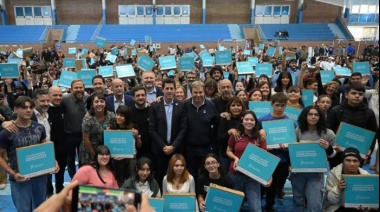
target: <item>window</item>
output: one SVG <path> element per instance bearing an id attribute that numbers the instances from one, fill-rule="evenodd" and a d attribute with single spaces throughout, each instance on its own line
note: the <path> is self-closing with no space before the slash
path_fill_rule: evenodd
<path id="1" fill-rule="evenodd" d="M 179 6 L 173 6 L 173 9 L 174 15 L 178 16 L 181 15 L 181 7 Z"/>
<path id="2" fill-rule="evenodd" d="M 361 5 L 360 8 L 360 14 L 363 14 L 368 13 L 368 5 Z"/>
<path id="3" fill-rule="evenodd" d="M 157 6 L 157 15 L 161 16 L 165 14 L 164 13 L 163 6 Z"/>
<path id="4" fill-rule="evenodd" d="M 172 14 L 172 7 L 170 6 L 164 6 L 165 10 L 165 15 L 171 16 Z"/>
<path id="5" fill-rule="evenodd" d="M 127 6 L 125 5 L 119 5 L 119 15 L 122 16 L 126 16 L 127 14 Z"/>
<path id="6" fill-rule="evenodd" d="M 16 16 L 19 17 L 23 17 L 24 15 L 24 11 L 23 7 L 15 7 L 16 12 Z"/>
<path id="7" fill-rule="evenodd" d="M 282 11 L 281 15 L 289 15 L 289 6 L 282 6 Z"/>
<path id="8" fill-rule="evenodd" d="M 139 16 L 143 16 L 144 14 L 144 6 L 137 6 L 137 15 Z"/>
<path id="9" fill-rule="evenodd" d="M 51 10 L 50 6 L 46 6 L 42 7 L 43 12 L 43 16 L 46 17 L 51 17 Z"/>
<path id="10" fill-rule="evenodd" d="M 132 16 L 136 15 L 135 6 L 133 5 L 128 5 L 128 15 Z"/>
<path id="11" fill-rule="evenodd" d="M 264 14 L 264 6 L 262 5 L 257 5 L 256 8 L 256 16 L 263 16 Z"/>
<path id="12" fill-rule="evenodd" d="M 33 14 L 32 7 L 24 7 L 25 11 L 25 16 L 33 16 Z"/>
<path id="13" fill-rule="evenodd" d="M 276 16 L 280 16 L 281 14 L 281 6 L 274 6 L 273 9 L 273 15 Z"/>
<path id="14" fill-rule="evenodd" d="M 190 11 L 190 6 L 188 5 L 182 5 L 182 15 L 187 16 L 189 15 Z"/>
<path id="15" fill-rule="evenodd" d="M 360 5 L 352 5 L 351 13 L 355 14 L 359 13 L 360 7 Z"/>
<path id="16" fill-rule="evenodd" d="M 42 11 L 41 7 L 35 7 L 33 8 L 34 10 L 34 15 L 40 17 L 42 16 Z"/>
<path id="17" fill-rule="evenodd" d="M 146 5 L 145 8 L 145 14 L 148 15 L 152 15 L 152 6 L 148 5 Z"/>
<path id="18" fill-rule="evenodd" d="M 267 16 L 271 16 L 272 14 L 272 6 L 265 6 L 265 8 L 264 15 Z"/>
<path id="19" fill-rule="evenodd" d="M 376 13 L 377 9 L 377 6 L 375 5 L 370 5 L 368 9 L 368 13 Z"/>

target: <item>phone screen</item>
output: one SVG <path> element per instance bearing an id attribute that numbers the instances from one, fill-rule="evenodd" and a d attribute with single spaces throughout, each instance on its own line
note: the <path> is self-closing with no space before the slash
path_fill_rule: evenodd
<path id="1" fill-rule="evenodd" d="M 74 189 L 72 199 L 72 211 L 87 212 L 91 212 L 95 211 L 100 212 L 107 211 L 124 212 L 129 205 L 133 205 L 138 209 L 141 202 L 141 193 L 135 190 L 123 189 L 108 188 L 104 187 L 98 187 L 86 185 L 79 185 Z"/>

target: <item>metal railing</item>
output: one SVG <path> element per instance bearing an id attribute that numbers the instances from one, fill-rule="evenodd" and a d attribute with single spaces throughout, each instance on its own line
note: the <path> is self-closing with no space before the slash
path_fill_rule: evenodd
<path id="1" fill-rule="evenodd" d="M 100 32 L 104 25 L 103 22 L 103 18 L 102 18 L 99 23 L 96 29 L 91 37 L 91 41 L 90 39 L 91 42 L 95 42 L 96 37 L 98 36 Z"/>
<path id="2" fill-rule="evenodd" d="M 46 38 L 47 34 L 52 27 L 53 26 L 48 26 L 50 25 L 46 26 L 44 30 L 39 39 L 40 44 L 41 43 L 45 43 L 46 42 Z"/>

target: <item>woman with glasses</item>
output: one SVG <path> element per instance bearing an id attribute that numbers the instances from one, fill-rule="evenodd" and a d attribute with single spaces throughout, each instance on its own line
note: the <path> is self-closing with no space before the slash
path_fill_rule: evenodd
<path id="1" fill-rule="evenodd" d="M 226 152 L 227 156 L 232 159 L 229 170 L 230 176 L 234 185 L 234 189 L 244 192 L 247 198 L 249 207 L 249 211 L 261 211 L 261 188 L 260 183 L 253 179 L 236 170 L 237 165 L 244 151 L 248 145 L 250 143 L 265 150 L 267 149 L 266 140 L 261 138 L 259 125 L 257 117 L 253 111 L 247 110 L 242 116 L 242 121 L 240 129 L 241 133 L 241 137 L 237 138 L 233 135 L 231 135 L 228 141 L 228 146 Z M 271 182 L 269 184 L 264 186 L 269 186 Z"/>
<path id="2" fill-rule="evenodd" d="M 95 158 L 94 162 L 90 165 L 86 165 L 81 167 L 74 176 L 72 181 L 78 180 L 78 184 L 83 184 L 96 186 L 107 187 L 119 188 L 117 183 L 112 165 L 110 161 L 110 151 L 108 147 L 103 145 L 99 145 L 95 150 L 94 158 Z"/>
<path id="3" fill-rule="evenodd" d="M 201 212 L 205 211 L 205 199 L 207 195 L 209 185 L 212 183 L 221 186 L 229 188 L 233 188 L 233 184 L 231 180 L 228 175 L 226 175 L 221 167 L 220 161 L 217 155 L 216 155 L 212 153 L 208 153 L 204 158 L 202 164 L 201 170 L 201 174 L 198 178 L 198 180 L 196 184 L 196 187 L 197 199 L 199 203 L 199 208 Z"/>
<path id="4" fill-rule="evenodd" d="M 163 193 L 169 192 L 172 193 L 195 193 L 195 182 L 193 177 L 188 171 L 186 167 L 186 162 L 184 156 L 180 154 L 176 154 L 171 157 L 171 158 L 169 162 L 167 174 L 164 178 L 162 187 Z"/>

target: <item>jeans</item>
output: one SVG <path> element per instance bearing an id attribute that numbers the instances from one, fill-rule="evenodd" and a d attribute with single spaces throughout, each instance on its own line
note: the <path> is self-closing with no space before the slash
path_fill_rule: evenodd
<path id="1" fill-rule="evenodd" d="M 15 180 L 10 180 L 11 193 L 14 204 L 18 212 L 23 212 L 32 211 L 45 201 L 46 195 L 46 187 L 47 175 L 41 175 L 43 176 L 34 177 L 27 181 L 18 184 Z"/>
<path id="2" fill-rule="evenodd" d="M 72 179 L 76 173 L 75 159 L 76 157 L 77 152 L 79 153 L 79 147 L 82 142 L 82 135 L 80 134 L 81 135 L 67 134 L 66 132 L 65 137 L 66 137 L 67 153 L 67 164 L 68 172 L 71 178 Z M 80 160 L 79 162 L 79 168 L 80 166 Z M 79 159 L 79 155 L 78 156 Z"/>
<path id="3" fill-rule="evenodd" d="M 244 192 L 246 199 L 247 197 L 250 212 L 260 212 L 262 211 L 261 206 L 261 193 L 260 189 L 261 189 L 260 183 L 245 175 L 233 174 L 229 174 L 234 186 L 234 189 L 237 190 Z"/>
<path id="4" fill-rule="evenodd" d="M 324 185 L 324 173 L 292 173 L 290 179 L 292 185 L 294 205 L 294 210 L 298 212 L 302 212 L 305 210 L 304 206 L 305 200 L 305 195 L 307 200 L 307 212 L 320 212 L 322 209 L 322 201 Z"/>
<path id="5" fill-rule="evenodd" d="M 57 193 L 57 194 L 64 188 L 63 183 L 64 185 L 64 177 L 65 169 L 67 162 L 67 153 L 66 146 L 63 139 L 63 141 L 55 141 L 54 143 L 55 157 L 60 169 L 58 173 L 55 174 L 55 193 Z M 54 193 L 54 191 L 52 183 L 52 175 L 48 175 L 47 180 L 47 194 L 49 195 Z"/>
<path id="6" fill-rule="evenodd" d="M 231 160 L 228 156 L 224 156 L 220 150 L 219 155 L 219 157 L 221 162 L 221 166 L 224 172 L 224 173 L 228 173 L 229 172 L 229 168 L 230 166 Z"/>
<path id="7" fill-rule="evenodd" d="M 271 186 L 266 188 L 266 207 L 268 210 L 273 208 L 275 201 L 276 195 L 279 190 L 282 189 L 287 178 L 289 173 L 288 168 L 289 170 L 289 163 L 287 162 L 282 162 L 284 163 L 279 163 L 274 172 L 272 175 L 272 182 Z"/>
<path id="8" fill-rule="evenodd" d="M 2 168 L 0 166 L 0 184 L 6 184 L 7 182 L 7 175 L 6 171 Z M 5 152 L 3 159 L 6 161 L 7 161 L 7 156 Z"/>

